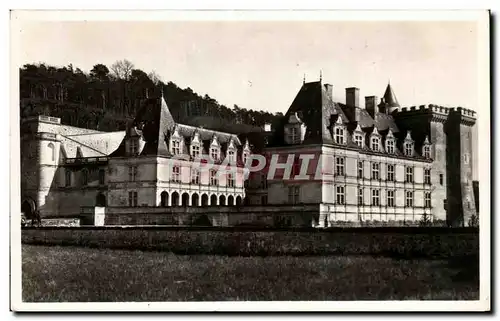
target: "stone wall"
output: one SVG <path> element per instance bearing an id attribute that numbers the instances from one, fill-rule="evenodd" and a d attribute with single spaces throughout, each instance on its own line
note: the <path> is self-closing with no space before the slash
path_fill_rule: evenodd
<path id="1" fill-rule="evenodd" d="M 336 228 L 321 230 L 309 229 L 201 228 L 133 227 L 49 228 L 23 228 L 21 236 L 23 244 L 63 245 L 105 248 L 120 248 L 138 250 L 152 250 L 169 251 L 180 254 L 258 255 L 382 255 L 403 258 L 430 257 L 479 256 L 479 234 L 477 229 L 459 228 L 455 229 L 443 228 Z"/>
<path id="2" fill-rule="evenodd" d="M 105 225 L 193 225 L 220 226 L 237 226 L 241 225 L 264 226 L 294 226 L 311 227 L 314 222 L 318 220 L 319 210 L 319 205 L 309 205 L 260 206 L 216 206 L 194 207 L 148 207 L 144 206 L 134 207 L 108 207 L 104 209 L 105 213 Z M 83 207 L 80 216 L 86 217 L 85 222 L 92 225 L 94 213 L 94 207 Z"/>

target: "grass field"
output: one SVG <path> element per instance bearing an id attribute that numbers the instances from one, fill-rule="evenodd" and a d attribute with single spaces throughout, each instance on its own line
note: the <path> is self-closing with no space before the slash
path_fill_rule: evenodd
<path id="1" fill-rule="evenodd" d="M 22 276 L 23 302 L 151 301 L 213 301 L 236 300 L 424 300 L 430 299 L 445 300 L 479 300 L 478 258 L 459 258 L 447 260 L 403 260 L 384 257 L 358 256 L 323 256 L 239 257 L 199 255 L 183 256 L 165 252 L 151 252 L 67 247 L 22 245 Z"/>

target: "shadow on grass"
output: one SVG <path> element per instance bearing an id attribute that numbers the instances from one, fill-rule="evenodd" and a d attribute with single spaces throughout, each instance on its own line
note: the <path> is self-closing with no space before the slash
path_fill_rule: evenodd
<path id="1" fill-rule="evenodd" d="M 469 272 L 463 277 L 475 276 L 479 278 L 479 254 L 457 255 L 451 256 L 446 253 L 434 252 L 430 252 L 418 249 L 406 249 L 400 250 L 396 249 L 386 250 L 360 251 L 346 250 L 339 248 L 331 248 L 327 250 L 323 248 L 303 250 L 304 249 L 280 249 L 270 250 L 260 247 L 219 246 L 219 247 L 206 248 L 195 244 L 180 249 L 159 244 L 152 246 L 133 246 L 125 244 L 121 245 L 113 244 L 97 244 L 80 240 L 80 243 L 62 240 L 56 243 L 49 243 L 41 241 L 34 241 L 29 243 L 29 245 L 74 247 L 94 249 L 109 249 L 129 251 L 160 252 L 169 252 L 178 255 L 211 255 L 233 257 L 269 257 L 280 256 L 303 257 L 334 256 L 360 256 L 383 257 L 398 260 L 426 259 L 429 260 L 448 260 L 449 268 L 456 268 L 465 269 Z"/>

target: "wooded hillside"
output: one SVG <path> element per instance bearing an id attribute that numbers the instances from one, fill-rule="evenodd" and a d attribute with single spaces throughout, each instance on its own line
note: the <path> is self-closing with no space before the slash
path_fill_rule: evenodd
<path id="1" fill-rule="evenodd" d="M 20 68 L 20 112 L 21 120 L 27 117 L 39 115 L 47 115 L 61 118 L 63 124 L 105 131 L 123 130 L 128 122 L 132 119 L 144 99 L 156 95 L 163 88 L 164 96 L 176 121 L 183 123 L 223 130 L 227 127 L 249 130 L 253 127 L 276 122 L 281 113 L 273 114 L 262 111 L 246 110 L 235 105 L 231 108 L 220 104 L 209 95 L 201 96 L 188 87 L 183 89 L 170 81 L 165 84 L 155 72 L 147 73 L 137 68 L 129 60 L 120 60 L 109 67 L 98 63 L 87 73 L 71 65 L 60 67 L 43 64 L 27 64 Z"/>

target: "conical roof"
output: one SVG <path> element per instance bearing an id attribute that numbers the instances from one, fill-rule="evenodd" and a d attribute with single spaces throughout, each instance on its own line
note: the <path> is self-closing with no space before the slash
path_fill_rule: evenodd
<path id="1" fill-rule="evenodd" d="M 390 83 L 388 84 L 383 97 L 384 98 L 384 102 L 390 107 L 400 107 L 400 105 L 392 88 L 390 84 Z"/>
<path id="2" fill-rule="evenodd" d="M 161 97 L 155 98 L 148 98 L 144 103 L 137 113 L 133 122 L 130 126 L 137 128 L 145 143 L 140 155 L 148 155 L 169 156 L 170 154 L 168 149 L 167 142 L 175 126 L 175 122 L 164 98 L 162 93 Z M 127 132 L 119 147 L 110 156 L 115 157 L 126 156 L 125 142 L 132 132 L 127 129 Z"/>
<path id="3" fill-rule="evenodd" d="M 152 99 L 148 101 L 138 113 L 134 121 L 134 124 L 142 128 L 143 138 L 145 141 L 145 145 L 140 155 L 156 155 L 167 156 L 169 153 L 166 143 L 175 125 L 175 123 L 163 96 L 163 95 L 158 99 Z"/>

